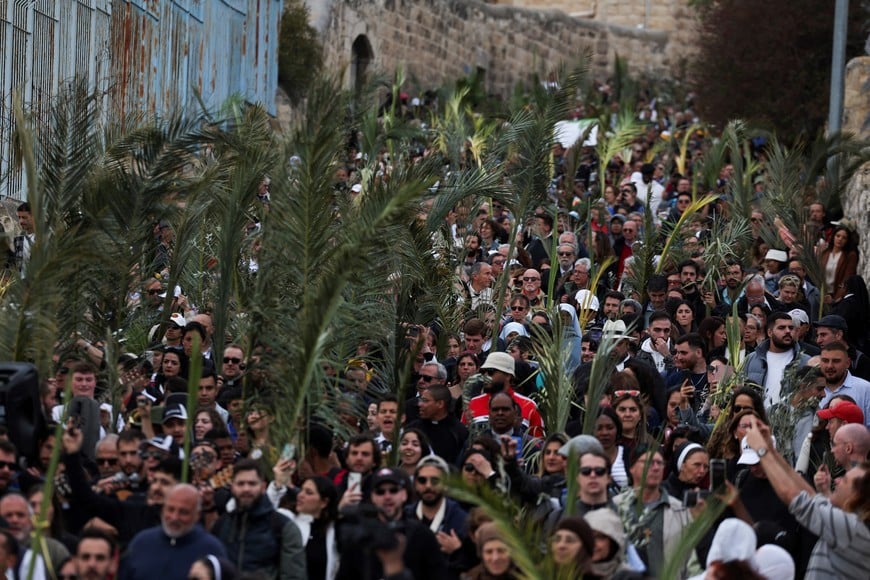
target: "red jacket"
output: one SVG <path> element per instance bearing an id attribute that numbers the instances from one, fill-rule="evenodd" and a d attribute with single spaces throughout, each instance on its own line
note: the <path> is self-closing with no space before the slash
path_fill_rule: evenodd
<path id="1" fill-rule="evenodd" d="M 508 387 L 505 391 L 517 402 L 522 411 L 522 424 L 530 436 L 541 438 L 545 437 L 544 427 L 541 415 L 535 402 L 529 398 L 515 392 L 512 388 Z M 491 395 L 484 393 L 470 400 L 468 410 L 472 418 L 472 422 L 476 424 L 489 422 L 489 402 Z M 463 422 L 466 423 L 466 415 L 463 415 Z"/>

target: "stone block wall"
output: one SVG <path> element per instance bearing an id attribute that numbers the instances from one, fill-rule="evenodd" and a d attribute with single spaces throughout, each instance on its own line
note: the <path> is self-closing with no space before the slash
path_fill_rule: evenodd
<path id="1" fill-rule="evenodd" d="M 870 55 L 851 59 L 847 64 L 845 81 L 843 131 L 850 132 L 863 139 L 870 139 L 870 74 Z M 860 259 L 857 271 L 866 281 L 870 281 L 870 211 L 870 163 L 867 163 L 859 170 L 850 183 L 843 198 L 844 215 L 856 220 L 860 234 Z"/>
<path id="2" fill-rule="evenodd" d="M 592 51 L 592 75 L 602 79 L 610 73 L 615 53 L 627 59 L 631 70 L 653 76 L 675 77 L 681 73 L 689 45 L 685 40 L 695 31 L 692 13 L 686 9 L 683 20 L 686 24 L 670 30 L 639 28 L 626 15 L 632 6 L 644 5 L 637 0 L 611 0 L 599 2 L 599 9 L 610 8 L 615 15 L 626 14 L 625 25 L 591 19 L 572 18 L 561 12 L 485 3 L 473 0 L 324 0 L 312 18 L 321 24 L 328 65 L 347 68 L 346 84 L 352 84 L 352 44 L 362 34 L 371 45 L 374 68 L 389 72 L 400 66 L 420 82 L 422 90 L 439 86 L 446 80 L 469 74 L 478 68 L 486 70 L 486 90 L 507 97 L 518 81 L 528 80 L 534 72 L 544 76 L 559 64 L 586 50 Z M 663 4 L 663 8 L 651 12 L 662 25 L 674 22 L 674 7 L 686 0 L 656 0 L 649 5 Z"/>

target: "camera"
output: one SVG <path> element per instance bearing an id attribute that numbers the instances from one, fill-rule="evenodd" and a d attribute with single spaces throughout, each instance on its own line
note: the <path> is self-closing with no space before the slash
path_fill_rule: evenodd
<path id="1" fill-rule="evenodd" d="M 374 505 L 362 503 L 355 506 L 348 506 L 341 511 L 339 534 L 342 545 L 362 545 L 366 551 L 395 549 L 398 545 L 397 534 L 405 534 L 405 525 L 402 520 L 387 522 L 382 522 L 378 516 L 378 510 Z"/>

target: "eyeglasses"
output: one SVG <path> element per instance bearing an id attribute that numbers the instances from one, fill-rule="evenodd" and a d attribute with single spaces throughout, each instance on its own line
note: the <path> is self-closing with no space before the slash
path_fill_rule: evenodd
<path id="1" fill-rule="evenodd" d="M 524 306 L 511 306 L 511 310 L 514 311 L 523 311 L 527 308 Z"/>
<path id="2" fill-rule="evenodd" d="M 538 277 L 524 277 L 523 276 L 522 281 L 527 282 L 538 281 L 541 279 Z"/>
<path id="3" fill-rule="evenodd" d="M 113 466 L 116 465 L 118 461 L 117 458 L 97 458 L 96 461 L 99 464 L 105 464 Z"/>
<path id="4" fill-rule="evenodd" d="M 438 486 L 441 482 L 441 478 L 437 477 L 416 476 L 416 482 L 421 485 L 425 485 L 430 484 L 433 486 Z"/>
<path id="5" fill-rule="evenodd" d="M 574 255 L 574 253 L 569 251 L 567 252 L 557 252 L 558 256 L 570 256 Z"/>
<path id="6" fill-rule="evenodd" d="M 602 477 L 606 475 L 607 471 L 606 467 L 590 467 L 582 467 L 579 469 L 579 473 L 584 476 L 588 476 L 594 473 L 598 477 Z"/>
<path id="7" fill-rule="evenodd" d="M 745 411 L 754 411 L 754 407 L 750 406 L 734 405 L 732 405 L 733 412 L 736 414 Z"/>
<path id="8" fill-rule="evenodd" d="M 398 487 L 381 487 L 373 490 L 373 494 L 379 496 L 388 495 L 396 495 L 402 490 Z"/>
<path id="9" fill-rule="evenodd" d="M 637 390 L 616 390 L 613 395 L 615 398 L 624 397 L 622 396 L 636 397 L 634 398 L 640 397 L 641 393 Z"/>
<path id="10" fill-rule="evenodd" d="M 476 469 L 474 465 L 470 463 L 467 463 L 463 465 L 463 470 L 468 473 L 475 473 Z"/>
<path id="11" fill-rule="evenodd" d="M 620 193 L 624 193 L 623 194 L 627 193 L 631 193 L 634 192 L 630 189 L 620 189 Z"/>
<path id="12" fill-rule="evenodd" d="M 16 463 L 7 461 L 0 461 L 0 469 L 6 468 L 10 470 L 11 471 L 15 471 L 18 469 L 18 465 Z"/>
<path id="13" fill-rule="evenodd" d="M 241 358 L 233 357 L 223 357 L 223 363 L 226 364 L 232 363 L 233 364 L 239 364 L 242 360 Z"/>

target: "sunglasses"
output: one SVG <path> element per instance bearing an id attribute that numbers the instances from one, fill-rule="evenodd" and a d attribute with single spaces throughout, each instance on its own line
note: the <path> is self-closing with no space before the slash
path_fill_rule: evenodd
<path id="1" fill-rule="evenodd" d="M 117 464 L 118 460 L 115 458 L 97 458 L 96 462 L 99 464 L 104 464 L 113 466 Z"/>
<path id="2" fill-rule="evenodd" d="M 470 463 L 467 463 L 463 465 L 463 470 L 468 473 L 474 473 L 477 471 L 474 465 Z"/>
<path id="3" fill-rule="evenodd" d="M 441 483 L 441 478 L 437 477 L 416 476 L 416 482 L 422 485 L 426 485 L 431 483 L 431 485 L 436 486 Z"/>
<path id="4" fill-rule="evenodd" d="M 430 382 L 434 381 L 438 378 L 426 375 L 420 375 L 418 381 L 423 382 Z"/>
<path id="5" fill-rule="evenodd" d="M 736 414 L 745 411 L 754 411 L 754 407 L 750 406 L 734 405 L 732 405 L 733 412 Z"/>
<path id="6" fill-rule="evenodd" d="M 620 193 L 626 194 L 634 192 L 630 189 L 622 189 L 621 188 Z"/>
<path id="7" fill-rule="evenodd" d="M 558 256 L 571 256 L 575 254 L 572 252 L 557 252 Z"/>
<path id="8" fill-rule="evenodd" d="M 223 357 L 223 363 L 226 364 L 232 363 L 233 364 L 239 364 L 242 360 L 241 358 L 233 357 Z"/>
<path id="9" fill-rule="evenodd" d="M 161 293 L 162 291 L 162 289 L 150 289 L 146 291 L 150 295 L 156 295 Z"/>
<path id="10" fill-rule="evenodd" d="M 145 460 L 150 459 L 160 459 L 165 458 L 166 454 L 156 451 L 147 451 L 145 452 L 140 452 L 140 457 Z"/>
<path id="11" fill-rule="evenodd" d="M 6 461 L 0 461 L 0 469 L 6 468 L 12 471 L 17 471 L 18 467 L 17 463 Z"/>
<path id="12" fill-rule="evenodd" d="M 523 281 L 525 282 L 538 281 L 540 280 L 540 278 L 534 277 L 523 277 L 522 280 Z"/>
<path id="13" fill-rule="evenodd" d="M 594 473 L 598 477 L 602 477 L 606 475 L 607 471 L 606 467 L 590 467 L 582 467 L 579 469 L 579 473 L 584 476 L 588 476 Z"/>
<path id="14" fill-rule="evenodd" d="M 511 306 L 511 310 L 514 311 L 524 311 L 526 308 L 523 306 Z"/>
<path id="15" fill-rule="evenodd" d="M 616 390 L 613 396 L 617 398 L 625 396 L 633 397 L 637 398 L 641 395 L 640 391 L 636 390 Z"/>
<path id="16" fill-rule="evenodd" d="M 373 494 L 379 496 L 388 495 L 396 495 L 402 490 L 398 487 L 384 487 L 373 490 Z"/>

